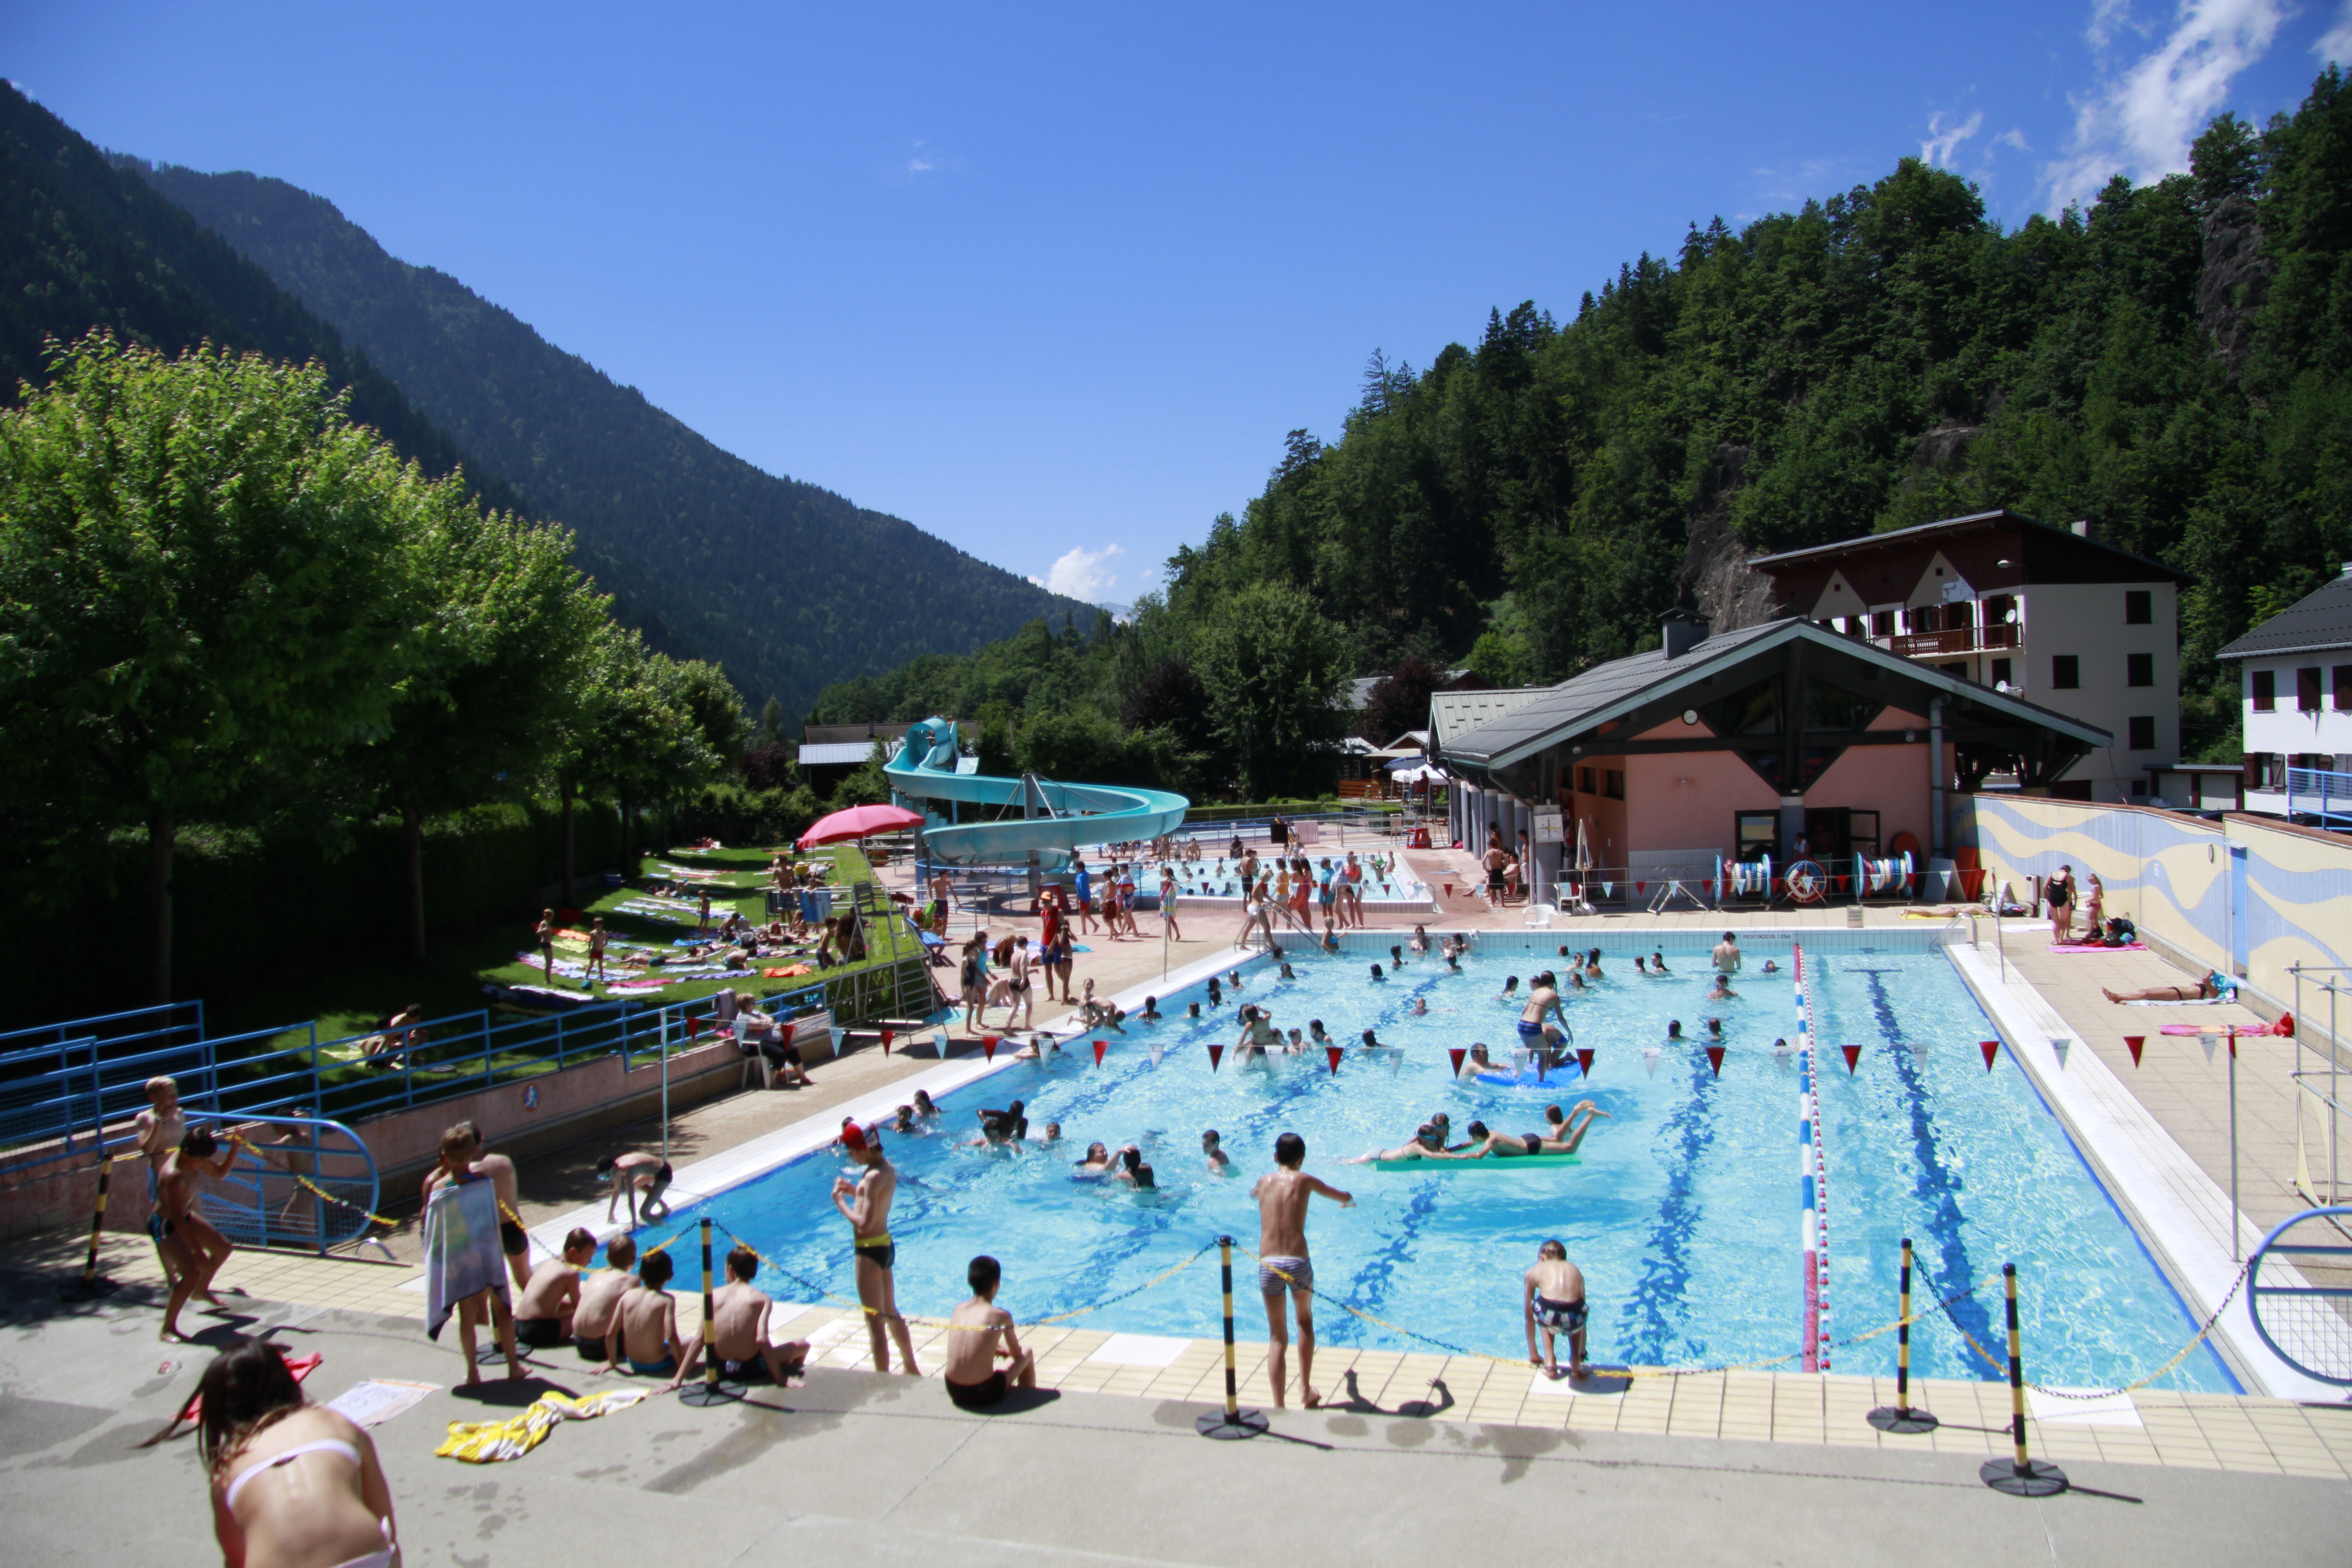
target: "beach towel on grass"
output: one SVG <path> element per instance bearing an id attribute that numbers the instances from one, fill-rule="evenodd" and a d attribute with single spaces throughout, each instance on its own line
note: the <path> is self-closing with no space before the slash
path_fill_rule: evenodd
<path id="1" fill-rule="evenodd" d="M 493 1182 L 485 1179 L 461 1184 L 446 1183 L 436 1188 L 425 1210 L 424 1228 L 428 1338 L 436 1338 L 460 1301 L 484 1289 L 495 1289 L 501 1300 L 509 1299 L 509 1278 L 499 1240 L 498 1203 Z"/>
<path id="2" fill-rule="evenodd" d="M 539 1445 L 559 1421 L 592 1419 L 629 1406 L 649 1396 L 644 1389 L 616 1389 L 577 1398 L 551 1391 L 517 1415 L 504 1420 L 450 1423 L 446 1440 L 436 1450 L 436 1455 L 477 1464 L 509 1460 L 521 1457 Z"/>

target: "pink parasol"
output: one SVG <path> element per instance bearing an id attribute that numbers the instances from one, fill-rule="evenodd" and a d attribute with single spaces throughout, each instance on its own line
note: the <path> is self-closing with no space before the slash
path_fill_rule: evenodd
<path id="1" fill-rule="evenodd" d="M 815 822 L 797 841 L 797 847 L 806 849 L 825 844 L 866 837 L 872 835 L 921 827 L 926 819 L 919 813 L 887 805 L 870 805 L 850 808 L 830 814 Z"/>

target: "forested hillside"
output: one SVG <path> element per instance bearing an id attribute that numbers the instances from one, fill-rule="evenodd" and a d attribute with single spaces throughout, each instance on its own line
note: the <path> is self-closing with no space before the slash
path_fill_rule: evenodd
<path id="1" fill-rule="evenodd" d="M 531 509 L 575 531 L 584 564 L 656 646 L 719 661 L 755 705 L 772 695 L 796 719 L 828 680 L 885 669 L 913 654 L 964 653 L 1035 616 L 1092 611 L 971 556 L 899 519 L 866 510 L 817 486 L 773 477 L 730 455 L 446 274 L 397 260 L 327 201 L 278 180 L 130 164 L 369 353 L 418 406 L 515 486 Z"/>
<path id="2" fill-rule="evenodd" d="M 373 427 L 433 476 L 445 475 L 462 460 L 457 446 L 330 326 L 180 208 L 121 169 L 49 112 L 0 82 L 0 403 L 16 402 L 20 384 L 47 381 L 46 339 L 68 344 L 96 328 L 112 331 L 121 341 L 174 352 L 204 342 L 293 363 L 317 359 L 335 385 L 349 387 L 352 418 Z M 474 489 L 493 506 L 512 507 L 515 499 L 496 477 L 468 463 L 467 476 Z"/>
<path id="3" fill-rule="evenodd" d="M 1745 557 L 2003 505 L 2055 523 L 2091 518 L 2107 540 L 2195 575 L 2184 605 L 2184 721 L 2193 752 L 2235 760 L 2236 689 L 2210 655 L 2255 618 L 2314 588 L 2352 553 L 2352 100 L 2332 67 L 2296 112 L 2259 130 L 2225 114 L 2197 142 L 2192 173 L 2137 187 L 2117 178 L 2091 206 L 2002 231 L 1965 181 L 1906 157 L 1885 179 L 1744 226 L 1693 226 L 1678 257 L 1640 256 L 1561 320 L 1531 301 L 1493 315 L 1477 346 L 1446 345 L 1423 371 L 1373 356 L 1360 401 L 1331 444 L 1296 431 L 1263 493 L 1171 560 L 1166 585 L 1089 665 L 1091 710 L 1107 720 L 1130 711 L 1154 671 L 1203 666 L 1235 597 L 1295 588 L 1305 611 L 1263 623 L 1265 643 L 1339 641 L 1342 674 L 1377 674 L 1407 656 L 1463 662 L 1497 682 L 1551 681 L 1655 642 L 1655 617 L 1679 601 L 1732 625 L 1768 613 Z M 1036 705 L 1029 689 L 1068 689 L 1076 650 L 1035 630 L 980 658 L 828 691 L 817 706 L 828 719 L 908 717 L 932 700 Z M 1244 771 L 1212 682 L 1204 777 L 1222 782 Z"/>

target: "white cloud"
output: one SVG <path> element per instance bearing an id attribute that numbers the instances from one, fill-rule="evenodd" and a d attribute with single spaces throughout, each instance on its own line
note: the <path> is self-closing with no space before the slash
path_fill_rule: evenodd
<path id="1" fill-rule="evenodd" d="M 1933 166 L 1948 168 L 1959 144 L 1973 136 L 1981 127 L 1984 113 L 1979 110 L 1960 123 L 1947 127 L 1941 110 L 1931 115 L 1927 139 L 1921 143 L 1921 158 Z"/>
<path id="2" fill-rule="evenodd" d="M 2031 153 L 2033 150 L 2027 141 L 2021 128 L 2014 127 L 1994 138 L 1995 144 L 2007 145 L 2020 152 Z"/>
<path id="3" fill-rule="evenodd" d="M 2100 59 L 2100 82 L 2093 93 L 2074 100 L 2077 118 L 2064 154 L 2043 166 L 2042 178 L 2053 205 L 2090 199 L 2117 172 L 2142 182 L 2186 169 L 2190 142 L 2225 101 L 2232 80 L 2267 53 L 2286 14 L 2285 0 L 2180 0 L 2168 31 L 2149 52 L 2119 66 L 2109 63 L 2108 51 L 2126 31 L 2147 38 L 2153 34 L 2134 21 L 2124 0 L 2095 0 L 2086 36 Z"/>
<path id="4" fill-rule="evenodd" d="M 2313 53 L 2324 62 L 2352 66 L 2352 0 L 2344 0 L 2336 20 L 2313 47 Z"/>
<path id="5" fill-rule="evenodd" d="M 1112 559 L 1125 553 L 1121 545 L 1113 543 L 1093 552 L 1076 546 L 1055 560 L 1044 578 L 1032 577 L 1028 580 L 1053 592 L 1089 603 L 1095 602 L 1107 595 L 1118 580 L 1116 573 L 1104 569 Z"/>

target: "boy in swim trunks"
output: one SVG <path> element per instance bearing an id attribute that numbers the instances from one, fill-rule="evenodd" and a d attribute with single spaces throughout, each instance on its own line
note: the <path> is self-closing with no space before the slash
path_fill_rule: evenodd
<path id="1" fill-rule="evenodd" d="M 1523 1302 L 1530 1363 L 1540 1366 L 1549 1378 L 1560 1376 L 1555 1359 L 1555 1334 L 1565 1331 L 1570 1339 L 1571 1379 L 1587 1374 L 1584 1360 L 1587 1310 L 1585 1284 L 1580 1269 L 1567 1259 L 1564 1245 L 1553 1238 L 1539 1245 L 1538 1262 L 1523 1275 Z M 1541 1352 L 1538 1353 L 1537 1334 L 1539 1329 L 1543 1336 Z"/>
<path id="2" fill-rule="evenodd" d="M 160 1182 L 166 1156 L 176 1149 L 187 1128 L 179 1104 L 175 1079 L 166 1076 L 151 1077 L 144 1088 L 151 1106 L 134 1117 L 134 1135 L 139 1150 L 150 1165 L 151 1177 Z M 147 1226 L 163 1263 L 166 1294 L 177 1284 L 177 1269 L 163 1247 L 163 1227 L 160 1208 L 152 1209 Z M 221 1304 L 207 1289 L 203 1296 L 212 1305 Z"/>
<path id="3" fill-rule="evenodd" d="M 844 1127 L 840 1141 L 852 1160 L 865 1168 L 858 1179 L 837 1175 L 833 1189 L 834 1205 L 852 1226 L 858 1295 L 866 1318 L 875 1371 L 889 1373 L 888 1340 L 896 1339 L 906 1374 L 919 1375 L 908 1325 L 896 1310 L 894 1280 L 895 1246 L 887 1228 L 898 1173 L 879 1150 L 854 1122 Z"/>
<path id="4" fill-rule="evenodd" d="M 994 1258 L 983 1255 L 971 1259 L 967 1277 L 973 1298 L 954 1309 L 949 1323 L 945 1386 L 951 1402 L 962 1409 L 980 1409 L 1000 1404 L 1011 1387 L 1035 1387 L 1034 1354 L 1019 1344 L 1012 1314 L 993 1304 L 1001 1279 L 1001 1267 Z M 997 1360 L 1007 1359 L 1011 1364 L 999 1369 Z"/>
<path id="5" fill-rule="evenodd" d="M 724 1265 L 727 1282 L 713 1294 L 713 1352 L 719 1357 L 721 1374 L 731 1379 L 749 1379 L 761 1373 L 781 1388 L 791 1376 L 803 1373 L 810 1347 L 807 1341 L 772 1342 L 769 1336 L 772 1300 L 752 1283 L 759 1269 L 759 1258 L 750 1248 L 739 1245 L 727 1255 Z"/>
<path id="6" fill-rule="evenodd" d="M 656 1154 L 633 1151 L 618 1156 L 605 1156 L 597 1162 L 595 1174 L 613 1183 L 613 1193 L 608 1202 L 607 1223 L 625 1194 L 627 1199 L 632 1228 L 640 1223 L 639 1194 L 643 1194 L 642 1217 L 648 1221 L 656 1217 L 656 1207 L 665 1215 L 670 1211 L 664 1195 L 674 1176 L 670 1163 Z"/>
<path id="7" fill-rule="evenodd" d="M 667 1252 L 651 1252 L 639 1263 L 635 1284 L 621 1299 L 606 1337 L 605 1373 L 615 1373 L 625 1351 L 631 1371 L 641 1377 L 668 1377 L 660 1393 L 677 1389 L 690 1372 L 702 1347 L 698 1336 L 682 1342 L 677 1330 L 676 1303 L 666 1289 L 675 1268 Z"/>
<path id="8" fill-rule="evenodd" d="M 1549 970 L 1535 975 L 1517 1027 L 1519 1043 L 1531 1058 L 1547 1069 L 1557 1062 L 1564 1040 L 1572 1039 L 1564 1014 L 1554 974 Z"/>
<path id="9" fill-rule="evenodd" d="M 1351 1208 L 1353 1196 L 1302 1172 L 1307 1143 L 1297 1133 L 1286 1131 L 1278 1137 L 1274 1150 L 1277 1169 L 1260 1177 L 1251 1191 L 1261 1210 L 1259 1286 L 1268 1319 L 1270 1341 L 1268 1372 L 1276 1408 L 1284 1408 L 1288 1339 L 1283 1297 L 1287 1288 L 1298 1323 L 1301 1402 L 1307 1409 L 1320 1406 L 1321 1396 L 1310 1384 L 1314 1344 L 1311 1293 L 1313 1276 L 1305 1237 L 1306 1212 L 1310 1196 L 1319 1194 Z"/>
<path id="10" fill-rule="evenodd" d="M 582 1284 L 572 1312 L 572 1332 L 575 1347 L 583 1361 L 602 1361 L 607 1353 L 607 1333 L 616 1321 L 619 1300 L 634 1287 L 633 1269 L 636 1257 L 636 1245 L 626 1233 L 615 1237 L 605 1246 L 605 1268 L 589 1274 Z"/>
<path id="11" fill-rule="evenodd" d="M 573 1227 L 566 1237 L 562 1258 L 546 1260 L 533 1271 L 519 1297 L 513 1312 L 517 1343 L 528 1349 L 552 1349 L 572 1335 L 574 1312 L 581 1297 L 580 1272 L 593 1260 L 595 1249 L 595 1236 L 584 1227 Z"/>

